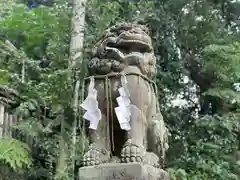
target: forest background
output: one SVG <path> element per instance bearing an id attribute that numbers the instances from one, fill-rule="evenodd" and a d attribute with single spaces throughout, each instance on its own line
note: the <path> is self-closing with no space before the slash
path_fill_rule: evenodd
<path id="1" fill-rule="evenodd" d="M 70 99 L 77 98 L 81 99 L 80 95 L 75 90 L 77 81 L 82 79 L 86 74 L 86 65 L 96 38 L 100 37 L 105 29 L 118 22 L 138 22 L 148 25 L 151 30 L 155 53 L 157 57 L 157 85 L 160 93 L 159 100 L 163 115 L 171 134 L 169 138 L 170 148 L 167 155 L 167 168 L 171 175 L 172 180 L 240 180 L 240 37 L 239 30 L 240 5 L 239 1 L 219 0 L 90 0 L 84 5 L 84 38 L 82 54 L 71 69 L 68 64 L 71 60 L 72 13 L 76 2 L 86 2 L 79 0 L 72 1 L 60 0 L 0 0 L 0 84 L 18 90 L 23 100 L 13 111 L 21 117 L 21 121 L 11 127 L 34 140 L 31 146 L 10 137 L 0 138 L 0 157 L 1 169 L 8 167 L 8 171 L 1 171 L 0 179 L 17 179 L 42 180 L 59 179 L 70 180 L 74 179 L 82 158 L 83 150 L 89 145 L 81 127 L 81 113 Z"/>

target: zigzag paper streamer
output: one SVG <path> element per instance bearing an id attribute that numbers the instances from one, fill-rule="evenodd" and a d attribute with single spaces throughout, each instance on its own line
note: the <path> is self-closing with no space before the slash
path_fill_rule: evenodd
<path id="1" fill-rule="evenodd" d="M 87 97 L 80 106 L 87 111 L 85 113 L 83 116 L 83 118 L 91 122 L 89 128 L 92 129 L 96 130 L 99 122 L 101 120 L 102 116 L 100 109 L 98 107 L 97 95 L 97 91 L 94 87 L 95 81 L 94 82 L 94 77 L 91 77 L 90 80 L 90 84 L 88 90 L 88 95 Z"/>

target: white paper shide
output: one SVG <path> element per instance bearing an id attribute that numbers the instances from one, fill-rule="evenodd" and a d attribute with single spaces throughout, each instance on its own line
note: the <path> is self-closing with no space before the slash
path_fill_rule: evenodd
<path id="1" fill-rule="evenodd" d="M 124 130 L 128 131 L 131 129 L 130 122 L 131 115 L 133 115 L 136 119 L 139 114 L 140 114 L 138 108 L 131 104 L 130 98 L 130 94 L 128 91 L 127 87 L 127 83 L 128 83 L 125 75 L 122 75 L 121 80 L 122 87 L 118 88 L 119 94 L 120 96 L 116 98 L 118 105 L 118 106 L 114 108 L 116 115 L 120 125 L 120 128 Z M 94 77 L 90 77 L 90 84 L 88 88 L 88 94 L 86 98 L 80 106 L 85 110 L 86 110 L 85 115 L 84 113 L 83 118 L 89 121 L 90 121 L 90 127 L 88 128 L 96 130 L 99 122 L 102 118 L 102 116 L 101 111 L 98 106 L 99 104 L 97 100 L 97 91 L 94 87 L 95 81 L 94 82 Z"/>
<path id="2" fill-rule="evenodd" d="M 116 98 L 118 105 L 119 106 L 115 108 L 115 112 L 119 122 L 121 129 L 125 130 L 127 131 L 131 129 L 130 122 L 131 113 L 130 108 L 130 103 L 131 105 L 130 98 L 129 100 L 130 95 L 127 88 L 127 80 L 125 76 L 122 76 L 121 79 L 122 87 L 121 87 L 118 89 L 120 96 Z"/>
<path id="3" fill-rule="evenodd" d="M 90 121 L 90 127 L 88 128 L 96 130 L 99 122 L 100 121 L 102 117 L 100 109 L 98 107 L 97 95 L 97 91 L 94 87 L 95 81 L 94 82 L 94 77 L 91 77 L 90 80 L 90 84 L 88 88 L 88 93 L 87 97 L 80 106 L 87 111 L 85 113 L 83 117 L 83 118 L 89 121 Z"/>

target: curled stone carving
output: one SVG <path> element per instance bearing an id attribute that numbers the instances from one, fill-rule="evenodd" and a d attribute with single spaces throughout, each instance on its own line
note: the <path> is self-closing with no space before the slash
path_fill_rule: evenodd
<path id="1" fill-rule="evenodd" d="M 168 132 L 161 115 L 157 101 L 157 90 L 153 79 L 156 67 L 156 61 L 148 28 L 143 25 L 127 23 L 123 23 L 114 26 L 108 29 L 96 44 L 92 52 L 92 57 L 88 64 L 88 68 L 90 77 L 85 78 L 84 84 L 89 90 L 89 84 L 93 84 L 92 78 L 94 78 L 94 89 L 90 89 L 92 93 L 97 92 L 94 102 L 98 101 L 98 107 L 102 114 L 97 116 L 100 121 L 94 120 L 98 123 L 96 129 L 89 129 L 89 134 L 91 145 L 89 149 L 84 156 L 83 161 L 84 166 L 96 165 L 108 162 L 112 162 L 112 160 L 117 158 L 119 162 L 124 163 L 137 162 L 151 165 L 155 167 L 160 167 L 165 157 L 165 153 L 168 147 L 167 140 Z M 127 106 L 130 113 L 129 122 L 130 128 L 126 130 L 120 126 L 121 122 L 115 112 L 119 103 L 116 99 L 120 96 L 119 90 L 122 86 L 129 94 L 130 104 Z M 125 86 L 122 80 L 122 76 L 126 77 L 126 81 Z M 126 116 L 127 112 L 122 114 Z"/>
<path id="2" fill-rule="evenodd" d="M 123 24 L 119 24 L 110 28 L 105 32 L 103 37 L 99 41 L 93 49 L 92 54 L 92 59 L 89 61 L 88 66 L 90 74 L 106 74 L 114 72 L 119 72 L 123 71 L 126 66 L 137 66 L 141 71 L 141 73 L 150 77 L 155 74 L 155 69 L 156 59 L 154 55 L 151 39 L 149 35 L 149 31 L 147 27 L 142 25 L 125 23 Z"/>

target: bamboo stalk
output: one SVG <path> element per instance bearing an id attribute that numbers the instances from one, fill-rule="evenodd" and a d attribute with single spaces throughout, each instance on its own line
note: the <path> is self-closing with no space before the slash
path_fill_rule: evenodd
<path id="1" fill-rule="evenodd" d="M 73 11 L 72 28 L 72 32 L 70 48 L 70 52 L 71 58 L 69 66 L 72 69 L 77 66 L 77 62 L 79 62 L 79 67 L 82 67 L 82 52 L 84 40 L 84 34 L 85 20 L 86 0 L 73 0 Z M 75 154 L 76 134 L 78 112 L 79 98 L 80 78 L 76 72 L 75 79 L 77 80 L 75 84 L 74 90 L 73 105 L 74 115 L 73 130 L 72 145 L 73 143 L 72 156 L 72 163 L 73 175 L 74 177 L 75 165 Z"/>
<path id="2" fill-rule="evenodd" d="M 73 89 L 73 93 L 72 106 L 74 114 L 74 120 L 72 126 L 72 145 L 73 145 L 71 153 L 72 159 L 72 174 L 74 178 L 75 166 L 75 153 L 76 135 L 76 131 L 78 115 L 79 96 L 80 82 L 78 74 L 79 73 L 73 72 L 74 70 L 77 66 L 81 67 L 82 65 L 82 53 L 84 38 L 85 15 L 85 6 L 87 1 L 85 0 L 74 0 L 72 1 L 73 5 L 72 12 L 71 35 L 71 39 L 69 51 L 70 54 L 69 61 L 68 69 L 69 73 L 69 79 L 70 81 L 73 73 L 74 75 L 75 73 L 73 81 L 75 79 L 76 81 Z M 60 151 L 59 163 L 57 168 L 57 172 L 64 172 L 66 169 L 66 156 L 67 156 L 66 152 L 67 148 L 63 138 L 61 138 L 60 143 L 61 153 Z M 61 134 L 63 134 L 65 124 L 64 119 L 63 119 L 61 123 Z"/>

